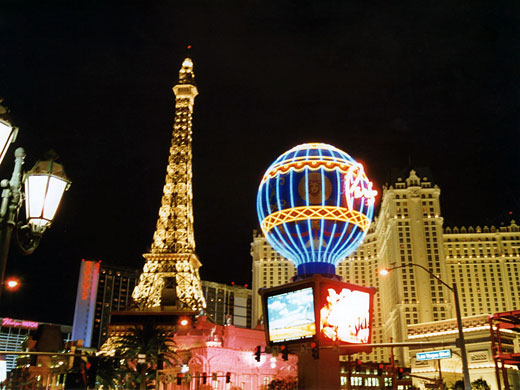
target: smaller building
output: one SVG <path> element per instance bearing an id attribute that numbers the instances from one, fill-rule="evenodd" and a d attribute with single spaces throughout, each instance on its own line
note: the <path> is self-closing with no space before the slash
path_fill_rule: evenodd
<path id="1" fill-rule="evenodd" d="M 160 374 L 161 390 L 176 390 L 175 383 L 169 382 L 167 378 L 176 377 L 180 373 L 185 372 L 183 381 L 188 384 L 182 389 L 203 389 L 203 377 L 207 378 L 205 385 L 214 390 L 238 389 L 247 390 L 255 390 L 266 389 L 268 384 L 275 380 L 292 382 L 298 377 L 297 360 L 296 355 L 289 355 L 285 362 L 280 355 L 265 353 L 265 334 L 263 330 L 250 329 L 238 327 L 232 325 L 224 326 L 211 323 L 203 316 L 198 318 L 194 326 L 187 329 L 180 329 L 174 336 L 178 356 L 173 368 L 162 370 Z M 254 350 L 257 346 L 261 346 L 262 353 L 258 362 L 255 358 Z M 187 377 L 192 380 L 187 382 Z"/>
<path id="2" fill-rule="evenodd" d="M 30 336 L 36 337 L 39 328 L 44 325 L 52 325 L 43 322 L 39 322 L 15 319 L 5 317 L 1 318 L 0 333 L 0 350 L 4 351 L 21 352 L 25 350 L 26 346 L 26 342 Z M 70 325 L 57 325 L 61 331 L 63 342 L 70 341 L 72 329 Z M 6 355 L 6 371 L 9 372 L 13 370 L 16 366 L 17 355 Z"/>
<path id="3" fill-rule="evenodd" d="M 32 323 L 28 321 L 21 324 L 30 327 L 24 337 L 23 341 L 17 351 L 25 353 L 18 355 L 9 355 L 12 359 L 14 365 L 7 378 L 6 384 L 8 389 L 16 389 L 27 388 L 55 390 L 63 389 L 65 385 L 65 381 L 67 373 L 70 367 L 68 357 L 60 354 L 69 348 L 71 327 L 67 326 L 41 323 Z M 38 324 L 35 328 L 30 324 Z"/>
<path id="4" fill-rule="evenodd" d="M 252 327 L 252 290 L 246 286 L 230 285 L 207 281 L 202 281 L 202 286 L 203 294 L 206 300 L 206 313 L 216 324 L 223 325 L 231 325 L 250 328 Z"/>
<path id="5" fill-rule="evenodd" d="M 495 364 L 493 357 L 489 319 L 489 314 L 485 314 L 462 318 L 469 369 L 469 375 L 472 382 L 481 378 L 487 382 L 491 389 L 498 389 L 496 377 Z M 412 374 L 430 378 L 440 378 L 451 388 L 456 381 L 463 379 L 461 356 L 458 347 L 451 347 L 452 353 L 451 358 L 431 360 L 417 360 L 417 352 L 426 352 L 444 348 L 437 348 L 409 349 L 409 355 L 410 362 L 412 369 Z M 455 319 L 408 325 L 408 340 L 415 342 L 437 342 L 454 343 L 458 335 L 457 321 Z M 500 335 L 503 351 L 509 353 L 515 353 L 520 352 L 519 337 L 517 333 L 507 329 L 502 329 Z M 515 389 L 520 389 L 520 370 L 514 366 L 508 366 L 507 370 L 510 384 Z M 416 385 L 423 387 L 423 381 L 419 379 L 413 379 Z"/>
<path id="6" fill-rule="evenodd" d="M 86 260 L 82 259 L 81 265 L 77 293 L 72 334 L 72 340 L 83 340 L 84 346 L 98 348 L 108 338 L 108 328 L 111 311 L 125 311 L 131 302 L 131 295 L 139 276 L 139 272 L 134 269 L 103 264 L 102 261 Z"/>

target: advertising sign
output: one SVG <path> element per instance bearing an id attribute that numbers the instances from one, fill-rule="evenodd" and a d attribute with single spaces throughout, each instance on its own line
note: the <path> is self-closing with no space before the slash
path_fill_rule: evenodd
<path id="1" fill-rule="evenodd" d="M 285 285 L 260 290 L 262 297 L 264 312 L 264 319 L 267 343 L 271 345 L 317 341 L 322 345 L 333 345 L 360 344 L 360 351 L 366 352 L 369 348 L 362 345 L 371 343 L 371 332 L 374 288 L 354 285 L 318 275 Z"/>
<path id="2" fill-rule="evenodd" d="M 268 322 L 269 333 L 271 342 L 282 342 L 292 340 L 300 340 L 314 337 L 316 333 L 314 306 L 314 296 L 312 287 L 307 287 L 302 289 L 271 296 L 267 298 Z"/>

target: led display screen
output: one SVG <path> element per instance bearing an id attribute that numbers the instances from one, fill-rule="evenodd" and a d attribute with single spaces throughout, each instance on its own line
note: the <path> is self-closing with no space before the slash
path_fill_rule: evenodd
<path id="1" fill-rule="evenodd" d="M 352 287 L 334 286 L 322 286 L 322 295 L 324 302 L 320 308 L 320 336 L 325 339 L 335 342 L 346 343 L 361 343 L 365 344 L 370 342 L 371 306 L 371 293 L 366 291 L 361 291 Z"/>
<path id="2" fill-rule="evenodd" d="M 287 284 L 260 290 L 262 297 L 265 324 L 266 340 L 269 345 L 299 343 L 313 341 L 317 341 L 322 345 L 334 345 L 359 344 L 359 349 L 348 349 L 353 353 L 357 351 L 362 352 L 369 352 L 370 348 L 365 345 L 371 343 L 371 330 L 373 310 L 373 297 L 375 293 L 375 288 L 355 285 L 319 275 L 315 275 L 311 277 Z"/>
<path id="3" fill-rule="evenodd" d="M 283 342 L 291 340 L 300 340 L 314 337 L 316 333 L 314 306 L 314 296 L 312 287 L 309 287 L 301 289 L 267 297 L 267 314 L 270 342 L 274 343 Z"/>

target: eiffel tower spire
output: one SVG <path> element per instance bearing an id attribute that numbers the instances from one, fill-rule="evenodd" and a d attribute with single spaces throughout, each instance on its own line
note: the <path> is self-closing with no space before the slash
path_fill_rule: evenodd
<path id="1" fill-rule="evenodd" d="M 143 255 L 146 261 L 138 284 L 132 294 L 136 308 L 143 310 L 199 310 L 206 306 L 202 292 L 198 268 L 202 266 L 195 252 L 195 246 L 193 222 L 192 161 L 192 116 L 195 98 L 198 92 L 193 71 L 193 62 L 189 56 L 184 60 L 180 69 L 178 82 L 173 88 L 175 96 L 175 114 L 172 138 L 165 182 L 157 223 L 150 252 Z"/>

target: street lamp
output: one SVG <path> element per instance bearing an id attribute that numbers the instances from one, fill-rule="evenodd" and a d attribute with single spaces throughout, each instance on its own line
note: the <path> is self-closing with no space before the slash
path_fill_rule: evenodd
<path id="1" fill-rule="evenodd" d="M 5 155 L 10 144 L 15 141 L 18 130 L 18 128 L 12 125 L 9 118 L 7 109 L 0 104 L 0 164 L 5 156 Z M 0 98 L 0 103 L 2 103 L 4 99 Z"/>
<path id="2" fill-rule="evenodd" d="M 0 183 L 2 189 L 0 207 L 0 297 L 4 287 L 6 265 L 13 231 L 15 234 L 18 245 L 24 254 L 32 254 L 39 244 L 42 235 L 51 225 L 64 192 L 70 185 L 70 181 L 65 174 L 62 166 L 54 161 L 56 156 L 49 155 L 49 159 L 44 161 L 38 161 L 32 169 L 24 174 L 22 168 L 26 154 L 23 148 L 17 148 L 15 152 L 15 162 L 11 180 L 4 179 Z M 5 108 L 0 105 L 0 163 L 9 145 L 14 139 L 18 129 L 12 125 Z M 24 200 L 26 206 L 25 211 L 26 221 L 21 217 Z"/>
<path id="3" fill-rule="evenodd" d="M 465 343 L 463 331 L 462 320 L 459 301 L 457 285 L 455 282 L 450 286 L 427 268 L 419 264 L 413 263 L 408 263 L 397 266 L 383 269 L 379 271 L 379 274 L 383 276 L 387 275 L 390 271 L 406 267 L 417 267 L 421 268 L 446 287 L 453 292 L 454 296 L 455 309 L 459 338 L 459 346 L 461 353 L 464 381 L 464 386 L 465 390 L 471 390 L 471 387 L 469 375 L 469 370 Z"/>

